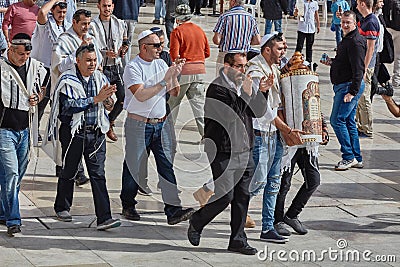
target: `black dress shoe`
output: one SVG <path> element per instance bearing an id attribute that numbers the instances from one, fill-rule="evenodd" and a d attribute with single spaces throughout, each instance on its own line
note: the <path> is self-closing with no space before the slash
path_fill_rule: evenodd
<path id="1" fill-rule="evenodd" d="M 8 226 L 7 233 L 9 237 L 13 237 L 15 235 L 13 234 L 20 233 L 21 231 L 20 226 L 18 225 L 13 225 L 9 227 Z"/>
<path id="2" fill-rule="evenodd" d="M 238 252 L 245 255 L 255 255 L 257 253 L 257 249 L 252 247 L 248 244 L 243 247 L 239 248 L 232 247 L 228 247 L 228 250 L 234 252 Z"/>
<path id="3" fill-rule="evenodd" d="M 167 221 L 169 225 L 174 225 L 180 222 L 190 219 L 190 218 L 195 211 L 193 208 L 189 208 L 187 209 L 182 209 L 176 212 L 174 215 L 167 218 Z"/>
<path id="4" fill-rule="evenodd" d="M 190 222 L 187 234 L 188 239 L 190 243 L 194 246 L 198 246 L 200 242 L 200 239 L 201 235 L 193 226 L 191 222 Z"/>
<path id="5" fill-rule="evenodd" d="M 82 173 L 83 174 L 77 174 L 77 176 L 75 178 L 75 182 L 76 186 L 80 186 L 85 184 L 91 180 L 87 177 Z"/>
<path id="6" fill-rule="evenodd" d="M 0 220 L 0 225 L 6 225 L 6 220 Z"/>
<path id="7" fill-rule="evenodd" d="M 138 221 L 140 220 L 140 216 L 135 208 L 127 208 L 129 209 L 124 209 L 122 210 L 122 214 L 125 218 L 129 220 Z"/>

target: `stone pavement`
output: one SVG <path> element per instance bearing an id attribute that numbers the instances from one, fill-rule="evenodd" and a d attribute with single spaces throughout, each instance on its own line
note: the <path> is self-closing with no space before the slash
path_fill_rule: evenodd
<path id="1" fill-rule="evenodd" d="M 35 148 L 27 173 L 22 182 L 20 198 L 23 220 L 22 233 L 13 238 L 7 237 L 5 227 L 0 225 L 0 266 L 179 266 L 257 266 L 290 266 L 294 264 L 317 266 L 399 266 L 400 240 L 400 209 L 399 160 L 400 120 L 393 117 L 387 110 L 384 102 L 379 96 L 373 101 L 374 115 L 374 139 L 361 139 L 365 168 L 349 170 L 345 172 L 334 172 L 333 167 L 340 159 L 339 146 L 332 129 L 330 129 L 331 140 L 328 146 L 320 148 L 321 185 L 299 217 L 310 231 L 304 236 L 293 234 L 286 245 L 265 243 L 259 240 L 261 212 L 261 197 L 252 200 L 249 213 L 256 221 L 257 227 L 246 231 L 251 245 L 268 253 L 257 256 L 246 256 L 226 251 L 229 238 L 229 208 L 204 229 L 200 246 L 192 247 L 186 238 L 187 222 L 172 226 L 167 225 L 160 194 L 156 187 L 157 179 L 154 162 L 151 156 L 149 167 L 149 183 L 155 194 L 151 197 L 138 196 L 138 209 L 142 216 L 141 222 L 132 222 L 122 219 L 122 227 L 104 232 L 96 231 L 94 211 L 90 185 L 76 187 L 74 202 L 71 212 L 74 218 L 72 223 L 63 223 L 56 220 L 53 208 L 57 182 L 54 164 L 40 149 Z M 175 162 L 175 169 L 179 185 L 182 191 L 181 198 L 184 206 L 197 206 L 191 194 L 211 176 L 190 109 L 187 102 L 182 105 L 177 124 L 178 151 Z M 106 170 L 108 187 L 114 216 L 120 218 L 121 206 L 119 198 L 124 141 L 121 137 L 117 143 L 107 142 Z M 314 58 L 318 60 L 323 52 L 334 55 L 334 33 L 329 31 L 329 26 L 322 25 L 321 33 L 317 35 L 314 47 Z M 318 69 L 320 75 L 322 108 L 329 120 L 333 94 L 329 81 L 329 68 L 321 65 Z M 141 8 L 140 21 L 134 34 L 152 27 L 154 7 Z M 289 44 L 289 56 L 293 53 L 296 40 L 296 21 L 284 21 L 283 28 Z M 207 17 L 194 17 L 193 21 L 201 25 L 210 39 L 217 18 Z M 217 51 L 216 45 L 211 44 L 212 56 L 207 62 L 207 69 L 210 74 L 207 80 L 211 82 Z M 289 202 L 302 183 L 302 175 L 298 172 L 294 177 L 291 191 L 288 197 Z M 124 112 L 117 123 L 116 132 L 122 137 Z M 259 27 L 264 31 L 264 23 Z M 94 11 L 94 5 L 88 5 Z"/>

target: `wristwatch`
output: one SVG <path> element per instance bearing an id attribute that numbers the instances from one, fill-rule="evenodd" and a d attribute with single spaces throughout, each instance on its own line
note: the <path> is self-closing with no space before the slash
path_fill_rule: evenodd
<path id="1" fill-rule="evenodd" d="M 162 87 L 166 87 L 167 86 L 167 82 L 164 80 L 160 81 L 159 83 Z"/>

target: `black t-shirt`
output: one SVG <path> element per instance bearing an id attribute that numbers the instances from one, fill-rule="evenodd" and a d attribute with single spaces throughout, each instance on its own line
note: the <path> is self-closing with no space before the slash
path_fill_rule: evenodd
<path id="1" fill-rule="evenodd" d="M 25 129 L 29 127 L 29 112 L 5 107 L 2 101 L 0 101 L 0 120 L 1 124 L 0 128 L 4 128 L 11 129 L 16 131 L 20 131 Z M 19 67 L 15 65 L 10 62 L 6 62 L 17 71 L 25 86 L 26 86 L 27 69 L 25 64 Z M 0 90 L 4 90 L 7 88 L 1 88 Z"/>

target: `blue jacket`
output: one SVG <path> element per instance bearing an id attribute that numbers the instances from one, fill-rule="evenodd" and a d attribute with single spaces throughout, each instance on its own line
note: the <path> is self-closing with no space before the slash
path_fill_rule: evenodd
<path id="1" fill-rule="evenodd" d="M 113 14 L 118 18 L 124 20 L 133 20 L 138 21 L 139 10 L 140 4 L 140 0 L 117 0 L 119 1 L 114 1 L 114 10 Z"/>

